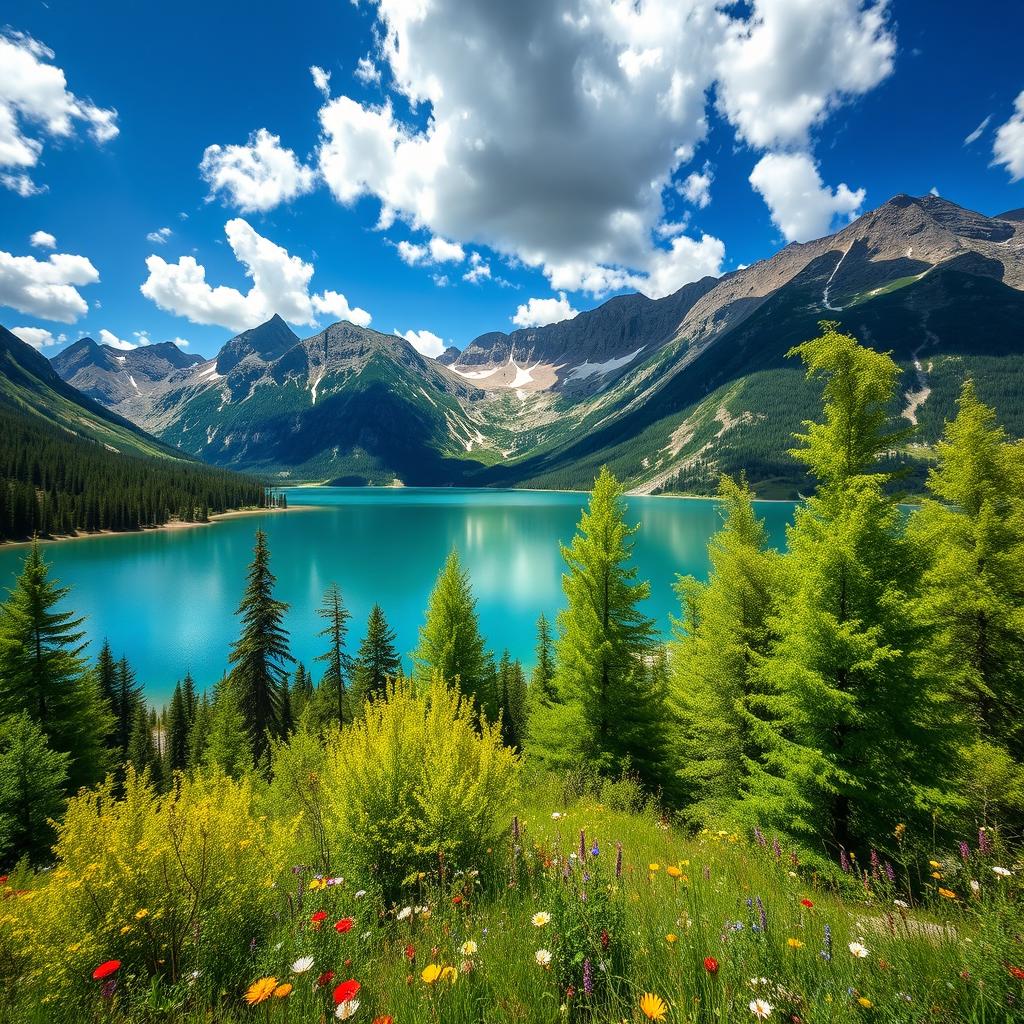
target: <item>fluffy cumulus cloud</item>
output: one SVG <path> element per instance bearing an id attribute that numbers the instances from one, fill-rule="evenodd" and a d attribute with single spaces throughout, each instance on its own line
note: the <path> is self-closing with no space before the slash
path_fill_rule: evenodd
<path id="1" fill-rule="evenodd" d="M 417 244 L 403 240 L 398 243 L 397 248 L 400 258 L 409 265 L 427 264 L 428 265 L 448 262 L 459 263 L 465 259 L 465 253 L 461 245 L 449 241 L 435 235 L 426 244 Z"/>
<path id="2" fill-rule="evenodd" d="M 680 185 L 680 194 L 689 202 L 701 209 L 706 208 L 711 202 L 710 189 L 714 179 L 713 170 L 709 162 L 706 162 L 701 170 L 690 173 Z"/>
<path id="3" fill-rule="evenodd" d="M 12 327 L 11 332 L 21 340 L 35 348 L 40 349 L 57 344 L 58 340 L 49 330 L 37 327 L 24 326 L 20 327 Z"/>
<path id="4" fill-rule="evenodd" d="M 148 277 L 141 287 L 142 294 L 162 308 L 197 323 L 218 325 L 237 332 L 253 327 L 269 319 L 276 313 L 295 325 L 313 325 L 319 313 L 366 327 L 372 319 L 367 310 L 350 306 L 345 296 L 335 291 L 309 292 L 314 267 L 258 233 L 242 217 L 227 221 L 225 232 L 230 248 L 253 283 L 246 293 L 225 285 L 211 286 L 206 280 L 206 270 L 191 256 L 182 256 L 173 264 L 154 254 L 147 258 Z"/>
<path id="5" fill-rule="evenodd" d="M 807 153 L 768 154 L 755 165 L 749 179 L 753 187 L 761 194 L 769 208 L 772 219 L 787 241 L 804 241 L 826 235 L 837 218 L 851 219 L 857 214 L 866 195 L 863 189 L 852 190 L 845 184 L 841 184 L 834 190 L 824 185 L 814 160 Z"/>
<path id="6" fill-rule="evenodd" d="M 231 203 L 243 212 L 264 212 L 310 191 L 314 187 L 315 171 L 299 162 L 293 151 L 281 146 L 279 137 L 262 128 L 252 134 L 245 145 L 211 145 L 205 150 L 199 171 L 209 185 L 211 198 L 220 193 Z"/>
<path id="7" fill-rule="evenodd" d="M 99 272 L 85 256 L 52 252 L 44 261 L 31 256 L 17 256 L 0 250 L 0 305 L 47 320 L 71 323 L 88 313 L 88 305 L 78 288 L 99 282 Z"/>
<path id="8" fill-rule="evenodd" d="M 34 182 L 30 172 L 38 164 L 46 138 L 68 140 L 82 127 L 97 144 L 107 142 L 118 134 L 116 110 L 98 107 L 89 100 L 77 96 L 69 90 L 64 70 L 52 63 L 56 55 L 44 45 L 26 34 L 8 31 L 0 33 L 0 136 L 0 184 L 26 197 L 44 190 Z"/>
<path id="9" fill-rule="evenodd" d="M 1012 182 L 1024 178 L 1024 90 L 1016 97 L 1014 114 L 997 129 L 993 150 L 993 164 L 1005 166 Z"/>
<path id="10" fill-rule="evenodd" d="M 697 205 L 707 202 L 706 171 L 688 167 L 707 132 L 707 96 L 713 93 L 741 139 L 759 148 L 805 147 L 812 132 L 838 105 L 872 88 L 891 72 L 895 47 L 885 0 L 762 0 L 726 7 L 714 0 L 576 0 L 481 4 L 478 0 L 374 0 L 379 21 L 376 66 L 387 66 L 389 92 L 379 104 L 337 95 L 322 106 L 318 169 L 337 200 L 348 205 L 367 195 L 380 201 L 380 226 L 386 230 L 398 219 L 445 239 L 482 244 L 544 272 L 554 290 L 581 290 L 600 295 L 616 288 L 637 287 L 651 294 L 693 279 L 687 274 L 720 269 L 719 240 L 685 238 L 685 227 L 667 234 L 658 231 L 665 219 L 664 192 L 685 178 Z M 396 113 L 407 108 L 419 112 L 414 121 Z"/>
<path id="11" fill-rule="evenodd" d="M 409 330 L 403 334 L 396 329 L 394 333 L 407 341 L 420 353 L 431 358 L 436 358 L 442 354 L 446 347 L 442 338 L 426 330 L 413 331 Z"/>
<path id="12" fill-rule="evenodd" d="M 30 235 L 30 243 L 33 247 L 40 248 L 55 249 L 57 242 L 55 236 L 45 231 L 39 230 Z"/>
<path id="13" fill-rule="evenodd" d="M 135 343 L 122 339 L 112 332 L 106 329 L 99 330 L 99 343 L 112 348 L 124 351 L 136 349 L 140 345 Z M 145 343 L 148 343 L 148 337 Z"/>
<path id="14" fill-rule="evenodd" d="M 545 326 L 575 317 L 579 311 L 573 308 L 566 296 L 565 292 L 560 292 L 558 297 L 546 298 L 539 298 L 531 297 L 527 303 L 519 305 L 516 312 L 511 318 L 512 322 L 522 328 Z"/>

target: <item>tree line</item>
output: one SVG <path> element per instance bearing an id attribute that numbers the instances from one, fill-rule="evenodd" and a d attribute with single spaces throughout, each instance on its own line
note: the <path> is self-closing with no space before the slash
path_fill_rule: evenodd
<path id="1" fill-rule="evenodd" d="M 100 443 L 76 436 L 9 409 L 0 408 L 0 541 L 71 535 L 102 530 L 122 531 L 161 526 L 172 520 L 206 522 L 210 515 L 237 508 L 263 506 L 267 501 L 264 487 L 258 480 L 184 460 L 164 459 L 108 451 Z"/>
<path id="2" fill-rule="evenodd" d="M 797 508 L 784 553 L 771 549 L 745 479 L 723 477 L 719 486 L 722 526 L 710 543 L 710 576 L 679 579 L 680 616 L 666 645 L 642 609 L 650 589 L 632 563 L 633 535 L 620 483 L 603 468 L 570 544 L 562 546 L 564 606 L 553 625 L 541 616 L 531 677 L 506 653 L 496 659 L 480 632 L 470 578 L 453 550 L 431 592 L 412 663 L 415 688 L 455 681 L 487 721 L 500 722 L 504 742 L 552 771 L 634 778 L 692 827 L 770 829 L 787 836 L 804 858 L 848 865 L 848 854 L 916 825 L 922 835 L 954 834 L 967 823 L 1021 828 L 1024 814 L 1024 445 L 1010 440 L 968 381 L 935 452 L 925 501 L 911 514 L 893 497 L 887 455 L 907 439 L 890 412 L 900 370 L 894 362 L 825 322 L 821 336 L 792 350 L 823 388 L 822 418 L 806 424 L 791 453 L 816 481 L 816 492 Z M 65 597 L 34 546 L 0 615 L 0 688 L 7 717 L 0 728 L 0 847 L 41 858 L 48 842 L 47 825 L 68 793 L 129 761 L 169 787 L 176 773 L 216 767 L 233 775 L 265 771 L 273 748 L 296 732 L 352 723 L 404 673 L 392 630 L 376 605 L 356 652 L 349 650 L 350 615 L 337 585 L 329 586 L 319 610 L 323 650 L 313 671 L 293 662 L 264 533 L 258 529 L 226 675 L 205 695 L 187 675 L 160 714 L 147 707 L 128 665 L 104 646 L 94 667 L 84 664 L 82 620 L 55 608 Z"/>

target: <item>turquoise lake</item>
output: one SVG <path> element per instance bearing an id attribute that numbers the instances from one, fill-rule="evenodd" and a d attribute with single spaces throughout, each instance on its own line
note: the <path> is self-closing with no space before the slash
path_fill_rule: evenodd
<path id="1" fill-rule="evenodd" d="M 152 701 L 161 702 L 188 668 L 203 689 L 212 686 L 226 668 L 229 646 L 238 633 L 235 615 L 257 526 L 267 532 L 279 597 L 290 605 L 287 620 L 294 655 L 309 667 L 322 648 L 316 611 L 325 588 L 336 580 L 353 615 L 349 649 L 355 652 L 373 602 L 380 603 L 405 656 L 414 649 L 430 589 L 449 549 L 457 548 L 471 574 L 483 634 L 497 656 L 504 649 L 532 665 L 536 618 L 542 611 L 552 619 L 562 604 L 560 541 L 569 542 L 587 496 L 581 493 L 442 489 L 309 488 L 287 491 L 292 507 L 287 512 L 242 516 L 199 527 L 97 537 L 45 545 L 44 553 L 60 582 L 72 588 L 66 606 L 85 616 L 92 657 L 106 636 L 118 656 L 127 656 Z M 707 575 L 706 544 L 721 522 L 715 502 L 696 499 L 629 497 L 630 520 L 642 524 L 635 538 L 634 558 L 641 578 L 649 579 L 653 588 L 646 610 L 666 637 L 679 607 L 672 587 L 677 574 Z M 774 546 L 781 547 L 794 507 L 791 503 L 758 502 Z M 0 582 L 9 588 L 26 549 L 0 548 Z"/>

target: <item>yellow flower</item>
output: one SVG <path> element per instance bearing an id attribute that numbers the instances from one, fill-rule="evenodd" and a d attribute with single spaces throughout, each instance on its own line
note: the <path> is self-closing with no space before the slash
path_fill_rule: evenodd
<path id="1" fill-rule="evenodd" d="M 668 933 L 665 937 L 667 942 L 670 944 L 674 944 L 677 940 L 678 936 L 674 933 Z"/>
<path id="2" fill-rule="evenodd" d="M 310 881 L 309 888 L 312 891 L 327 889 L 327 882 L 325 878 L 319 877 L 321 878 L 314 878 Z"/>
<path id="3" fill-rule="evenodd" d="M 653 873 L 660 870 L 660 863 L 649 863 L 649 871 Z"/>
<path id="4" fill-rule="evenodd" d="M 421 980 L 428 985 L 433 985 L 441 975 L 441 966 L 434 964 L 429 964 L 421 971 Z"/>
<path id="5" fill-rule="evenodd" d="M 857 999 L 859 1005 L 865 1008 L 871 1008 L 874 1004 L 867 998 L 862 996 Z"/>
<path id="6" fill-rule="evenodd" d="M 472 940 L 467 940 L 460 946 L 460 953 L 464 956 L 470 957 L 477 953 L 478 949 L 478 946 L 476 942 Z"/>
<path id="7" fill-rule="evenodd" d="M 277 987 L 277 978 L 269 976 L 257 980 L 250 985 L 245 994 L 245 1001 L 250 1005 L 256 1005 L 263 1002 L 271 996 Z"/>
<path id="8" fill-rule="evenodd" d="M 955 900 L 957 899 L 957 895 L 952 891 L 942 887 L 938 887 L 938 893 L 946 899 Z"/>
<path id="9" fill-rule="evenodd" d="M 455 967 L 451 966 L 445 966 L 441 968 L 440 976 L 441 980 L 446 980 L 454 983 L 457 979 L 458 973 Z"/>
<path id="10" fill-rule="evenodd" d="M 929 865 L 933 868 L 937 869 L 941 867 L 941 863 L 934 860 L 930 860 Z"/>
<path id="11" fill-rule="evenodd" d="M 937 871 L 933 871 L 932 873 L 931 871 L 931 876 L 935 879 L 942 879 L 942 877 L 941 873 Z"/>
<path id="12" fill-rule="evenodd" d="M 293 991 L 293 984 L 286 982 L 278 985 L 273 991 L 273 996 L 277 998 L 285 998 Z"/>
<path id="13" fill-rule="evenodd" d="M 132 931 L 132 925 L 124 925 L 120 930 L 120 934 L 123 935 L 127 934 Z"/>
<path id="14" fill-rule="evenodd" d="M 666 867 L 666 874 L 675 879 L 681 878 L 682 874 L 681 869 L 674 865 L 670 865 Z"/>
<path id="15" fill-rule="evenodd" d="M 667 1014 L 668 1008 L 664 1000 L 659 996 L 653 993 L 647 992 L 641 997 L 639 1005 L 641 1012 L 650 1020 L 663 1021 Z"/>
<path id="16" fill-rule="evenodd" d="M 792 948 L 796 949 L 803 948 L 804 944 L 802 941 L 794 937 L 787 938 L 787 945 Z"/>
<path id="17" fill-rule="evenodd" d="M 134 915 L 136 920 L 141 920 L 149 915 L 149 911 L 145 908 L 140 908 Z"/>

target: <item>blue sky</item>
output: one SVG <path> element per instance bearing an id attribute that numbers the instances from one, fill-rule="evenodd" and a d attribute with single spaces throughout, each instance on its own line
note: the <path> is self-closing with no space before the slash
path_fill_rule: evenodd
<path id="1" fill-rule="evenodd" d="M 384 332 L 407 332 L 428 355 L 487 331 L 546 322 L 596 305 L 623 289 L 664 295 L 690 280 L 766 258 L 788 241 L 815 237 L 899 192 L 939 194 L 990 215 L 1024 205 L 1024 97 L 1019 41 L 1024 37 L 1024 4 L 770 0 L 717 6 L 709 0 L 646 0 L 635 5 L 587 0 L 470 0 L 315 2 L 299 5 L 178 2 L 6 2 L 0 57 L 0 255 L 0 321 L 52 354 L 84 334 L 126 345 L 180 339 L 205 356 L 268 311 L 280 310 L 301 337 L 345 315 Z"/>

